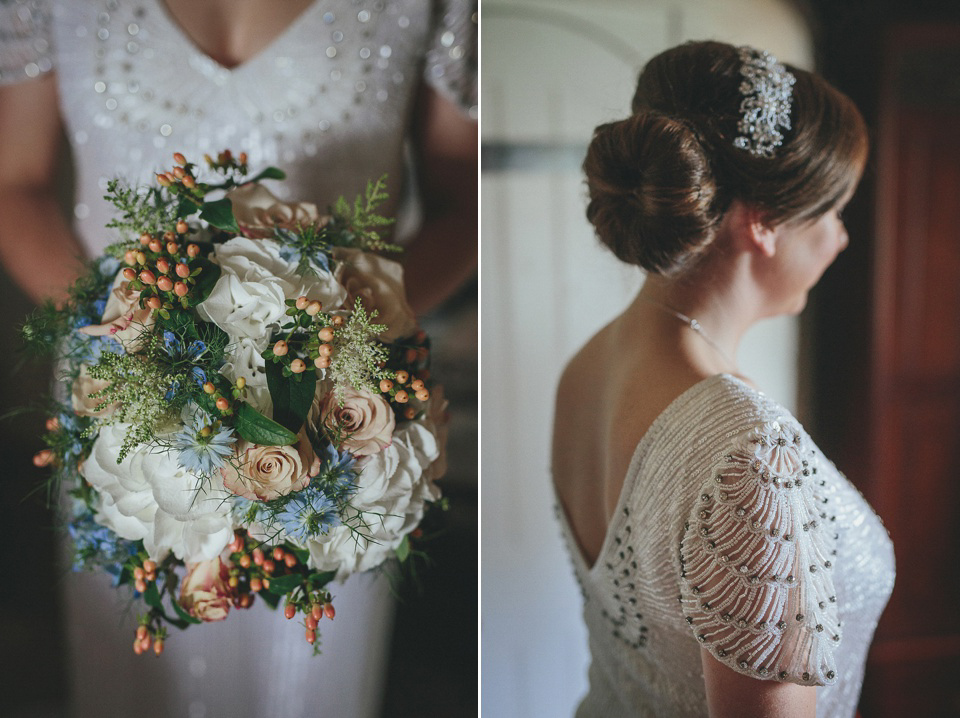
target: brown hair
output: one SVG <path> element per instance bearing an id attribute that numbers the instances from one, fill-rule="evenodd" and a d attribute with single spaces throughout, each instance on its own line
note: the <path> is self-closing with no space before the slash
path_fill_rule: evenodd
<path id="1" fill-rule="evenodd" d="M 860 179 L 869 146 L 864 120 L 851 100 L 817 75 L 787 65 L 797 79 L 792 91 L 791 126 L 772 158 L 755 156 L 734 146 L 740 114 L 741 63 L 736 47 L 718 42 L 694 42 L 675 47 L 652 58 L 641 73 L 633 100 L 631 117 L 596 127 L 584 164 L 590 199 L 586 212 L 600 239 L 622 260 L 661 274 L 676 273 L 711 244 L 723 215 L 736 198 L 761 210 L 770 225 L 817 218 L 833 207 Z"/>

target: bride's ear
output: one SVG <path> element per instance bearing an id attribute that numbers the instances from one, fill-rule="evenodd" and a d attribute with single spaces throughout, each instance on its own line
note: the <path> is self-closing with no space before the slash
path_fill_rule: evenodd
<path id="1" fill-rule="evenodd" d="M 750 251 L 756 251 L 767 257 L 774 257 L 776 250 L 776 231 L 767 220 L 764 212 L 758 208 L 744 203 L 739 200 L 734 200 L 727 214 L 736 234 Z"/>

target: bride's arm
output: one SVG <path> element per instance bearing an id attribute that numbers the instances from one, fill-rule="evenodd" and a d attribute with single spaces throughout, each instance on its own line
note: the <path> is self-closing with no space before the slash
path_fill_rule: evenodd
<path id="1" fill-rule="evenodd" d="M 61 133 L 56 84 L 52 74 L 40 80 L 0 87 L 0 259 L 9 275 L 34 302 L 49 298 L 59 301 L 66 297 L 66 289 L 79 273 L 82 251 L 63 214 L 55 195 L 55 180 Z"/>
<path id="2" fill-rule="evenodd" d="M 436 306 L 449 296 L 472 275 L 477 265 L 478 191 L 477 179 L 478 163 L 478 140 L 477 123 L 468 118 L 449 101 L 429 87 L 424 87 L 418 102 L 414 131 L 424 216 L 421 231 L 405 249 L 403 260 L 408 299 L 415 312 L 420 314 Z"/>
<path id="3" fill-rule="evenodd" d="M 701 649 L 701 658 L 704 674 L 708 708 L 710 718 L 816 718 L 816 687 L 769 680 L 761 680 L 738 673 L 713 657 L 707 650 Z"/>

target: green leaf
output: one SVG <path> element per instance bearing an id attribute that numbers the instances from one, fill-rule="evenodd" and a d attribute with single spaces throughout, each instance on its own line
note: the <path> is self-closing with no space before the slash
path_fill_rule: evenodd
<path id="1" fill-rule="evenodd" d="M 181 196 L 177 205 L 176 212 L 176 217 L 185 218 L 195 214 L 200 207 L 196 202 L 186 197 Z"/>
<path id="2" fill-rule="evenodd" d="M 309 371 L 297 376 L 300 380 L 294 380 L 292 375 L 288 378 L 283 370 L 285 366 L 278 363 L 266 362 L 266 371 L 268 387 L 273 403 L 274 420 L 295 433 L 303 426 L 314 399 L 317 377 L 315 372 Z"/>
<path id="3" fill-rule="evenodd" d="M 279 603 L 280 596 L 271 592 L 270 590 L 263 590 L 258 593 L 260 597 L 271 609 L 276 609 Z M 271 580 L 271 589 L 272 587 L 272 578 Z"/>
<path id="4" fill-rule="evenodd" d="M 279 595 L 284 595 L 303 583 L 304 577 L 298 573 L 294 573 L 285 576 L 271 577 L 270 582 L 269 592 Z"/>
<path id="5" fill-rule="evenodd" d="M 291 445 L 297 441 L 297 435 L 275 421 L 268 418 L 247 403 L 241 403 L 236 412 L 235 429 L 241 437 L 255 444 L 277 446 Z"/>
<path id="6" fill-rule="evenodd" d="M 316 572 L 311 574 L 308 578 L 314 590 L 321 588 L 332 581 L 336 575 L 336 571 L 327 571 L 325 572 Z"/>
<path id="7" fill-rule="evenodd" d="M 176 599 L 172 597 L 171 603 L 176 613 L 181 619 L 189 624 L 199 624 L 203 621 L 192 616 L 184 609 L 180 605 Z"/>
<path id="8" fill-rule="evenodd" d="M 225 231 L 239 234 L 240 230 L 232 210 L 232 203 L 228 198 L 224 198 L 211 202 L 204 202 L 199 217 L 211 225 Z"/>
<path id="9" fill-rule="evenodd" d="M 146 590 L 143 594 L 143 598 L 148 605 L 163 611 L 163 607 L 161 598 L 155 582 L 150 582 Z"/>
<path id="10" fill-rule="evenodd" d="M 271 179 L 282 180 L 286 178 L 285 172 L 276 167 L 270 166 L 265 169 L 246 182 L 255 182 L 264 179 Z"/>
<path id="11" fill-rule="evenodd" d="M 288 546 L 289 550 L 292 551 L 297 558 L 300 563 L 306 564 L 309 559 L 309 550 Z"/>
<path id="12" fill-rule="evenodd" d="M 204 261 L 201 266 L 203 270 L 199 275 L 191 296 L 195 304 L 202 302 L 208 297 L 220 276 L 221 271 L 219 266 L 209 261 Z"/>
<path id="13" fill-rule="evenodd" d="M 395 554 L 400 561 L 403 562 L 410 556 L 410 545 L 408 536 L 404 536 L 401 542 L 395 550 Z"/>

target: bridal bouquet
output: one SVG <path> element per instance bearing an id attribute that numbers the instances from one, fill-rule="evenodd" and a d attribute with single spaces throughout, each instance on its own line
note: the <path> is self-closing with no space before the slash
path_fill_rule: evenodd
<path id="1" fill-rule="evenodd" d="M 75 546 L 75 568 L 104 571 L 143 605 L 133 650 L 162 652 L 168 628 L 226 619 L 231 608 L 248 608 L 257 596 L 274 608 L 282 602 L 287 619 L 301 615 L 308 643 L 316 644 L 318 621 L 334 618 L 332 583 L 395 558 L 409 561 L 424 513 L 441 502 L 435 482 L 445 470 L 443 390 L 429 381 L 429 342 L 405 301 L 400 265 L 373 252 L 396 249 L 379 234 L 391 221 L 376 212 L 386 198 L 382 177 L 351 205 L 342 198 L 324 215 L 313 204 L 281 202 L 260 181 L 284 179 L 275 167 L 250 177 L 245 154 L 205 157 L 209 182 L 178 152 L 172 170 L 157 175 L 157 185 L 142 189 L 112 180 L 106 197 L 118 210 L 109 226 L 122 235 L 72 288 L 65 307 L 41 307 L 22 328 L 27 345 L 57 351 L 64 389 L 47 423 L 46 447 L 34 462 L 51 468 L 69 500 L 68 529 Z"/>

